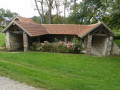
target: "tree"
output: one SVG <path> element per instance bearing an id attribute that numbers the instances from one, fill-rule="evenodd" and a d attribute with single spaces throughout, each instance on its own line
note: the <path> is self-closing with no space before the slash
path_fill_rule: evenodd
<path id="1" fill-rule="evenodd" d="M 36 16 L 33 16 L 32 19 L 34 21 L 37 23 L 40 23 L 41 20 L 40 17 Z"/>
<path id="2" fill-rule="evenodd" d="M 45 15 L 44 17 L 45 13 L 44 4 L 44 0 L 38 0 L 40 1 L 34 0 L 35 2 L 36 8 L 41 19 L 41 24 L 45 23 Z M 39 9 L 38 2 L 40 3 L 40 7 Z"/>
<path id="3" fill-rule="evenodd" d="M 119 31 L 117 30 L 120 30 L 120 1 L 118 0 L 108 0 L 107 5 L 108 9 L 107 10 L 108 14 L 102 18 L 102 21 L 106 23 L 111 29 Z"/>
<path id="4" fill-rule="evenodd" d="M 54 15 L 52 21 L 53 24 L 63 24 L 64 17 L 62 17 L 59 15 Z"/>
<path id="5" fill-rule="evenodd" d="M 48 15 L 49 19 L 48 17 L 49 21 L 49 22 L 47 23 L 52 24 L 52 13 L 53 1 L 55 0 L 45 0 L 47 4 L 48 8 Z"/>
<path id="6" fill-rule="evenodd" d="M 66 11 L 68 7 L 69 7 L 71 2 L 69 1 L 71 0 L 63 0 L 64 10 L 64 25 L 66 22 Z"/>
<path id="7" fill-rule="evenodd" d="M 0 10 L 0 19 L 2 16 L 7 17 L 11 17 L 11 18 L 15 16 L 18 16 L 19 14 L 15 12 L 12 12 L 9 10 L 8 9 L 6 10 L 2 8 Z"/>
<path id="8" fill-rule="evenodd" d="M 70 16 L 69 19 L 69 23 L 71 19 L 73 22 L 73 23 L 84 24 L 88 24 L 95 23 L 99 21 L 100 21 L 104 14 L 105 14 L 103 9 L 105 9 L 105 7 L 103 3 L 102 4 L 102 0 L 83 0 L 83 1 L 79 3 L 81 4 L 77 4 L 76 8 Z"/>

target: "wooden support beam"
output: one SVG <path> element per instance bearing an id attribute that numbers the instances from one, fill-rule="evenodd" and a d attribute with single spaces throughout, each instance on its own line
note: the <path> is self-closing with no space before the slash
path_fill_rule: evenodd
<path id="1" fill-rule="evenodd" d="M 26 33 L 24 31 L 23 36 L 23 40 L 24 48 L 24 52 L 27 52 L 28 50 L 29 45 L 28 42 L 28 37 Z"/>
<path id="2" fill-rule="evenodd" d="M 94 36 L 107 36 L 109 35 L 103 34 L 94 34 Z"/>

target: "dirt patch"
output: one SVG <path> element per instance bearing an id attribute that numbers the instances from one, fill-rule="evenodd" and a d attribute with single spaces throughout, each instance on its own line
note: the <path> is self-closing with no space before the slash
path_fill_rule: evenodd
<path id="1" fill-rule="evenodd" d="M 31 86 L 29 86 L 23 83 L 23 84 L 20 83 L 16 81 L 10 80 L 10 79 L 6 77 L 1 77 L 0 75 L 0 90 L 2 90 L 46 90 L 41 88 L 41 89 L 40 88 L 36 88 Z"/>

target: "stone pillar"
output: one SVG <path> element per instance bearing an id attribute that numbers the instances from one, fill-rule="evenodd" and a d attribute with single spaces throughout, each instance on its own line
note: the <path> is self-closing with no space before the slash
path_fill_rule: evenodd
<path id="1" fill-rule="evenodd" d="M 108 38 L 106 39 L 104 48 L 103 55 L 110 55 L 111 53 L 113 42 L 113 37 L 111 35 L 110 37 L 106 37 Z"/>
<path id="2" fill-rule="evenodd" d="M 5 39 L 6 37 L 6 49 L 10 51 L 11 50 L 11 46 L 10 35 L 9 31 L 7 31 L 5 37 L 6 35 Z"/>
<path id="3" fill-rule="evenodd" d="M 88 35 L 87 44 L 87 54 L 91 54 L 92 42 L 92 35 Z"/>
<path id="4" fill-rule="evenodd" d="M 29 45 L 28 42 L 28 37 L 26 33 L 24 31 L 23 34 L 23 40 L 24 48 L 24 52 L 27 52 L 28 50 Z"/>
<path id="5" fill-rule="evenodd" d="M 64 42 L 67 43 L 67 36 L 64 36 Z"/>
<path id="6" fill-rule="evenodd" d="M 107 53 L 107 49 L 108 43 L 108 36 L 105 41 L 105 44 L 103 53 L 104 57 Z"/>

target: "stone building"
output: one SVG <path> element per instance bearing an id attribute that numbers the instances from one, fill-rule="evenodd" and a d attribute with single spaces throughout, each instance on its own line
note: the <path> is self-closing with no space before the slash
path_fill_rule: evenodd
<path id="1" fill-rule="evenodd" d="M 5 27 L 11 22 L 12 18 L 6 17 L 2 17 L 0 20 L 0 26 Z"/>
<path id="2" fill-rule="evenodd" d="M 84 25 L 66 24 L 38 24 L 34 22 L 30 19 L 25 18 L 21 17 L 15 17 L 13 20 L 3 31 L 6 35 L 6 48 L 11 51 L 14 51 L 19 49 L 23 49 L 25 52 L 28 51 L 30 46 L 31 46 L 32 42 L 36 42 L 38 41 L 42 42 L 46 40 L 50 42 L 53 42 L 55 37 L 56 38 L 59 40 L 67 42 L 68 41 L 70 41 L 73 37 L 77 37 L 80 40 L 82 40 L 83 46 L 84 47 L 87 49 L 83 52 L 87 54 L 100 55 L 105 55 L 120 54 L 120 50 L 116 43 L 114 41 L 113 37 L 116 36 L 113 31 L 110 30 L 104 23 L 100 23 L 89 25 Z"/>

